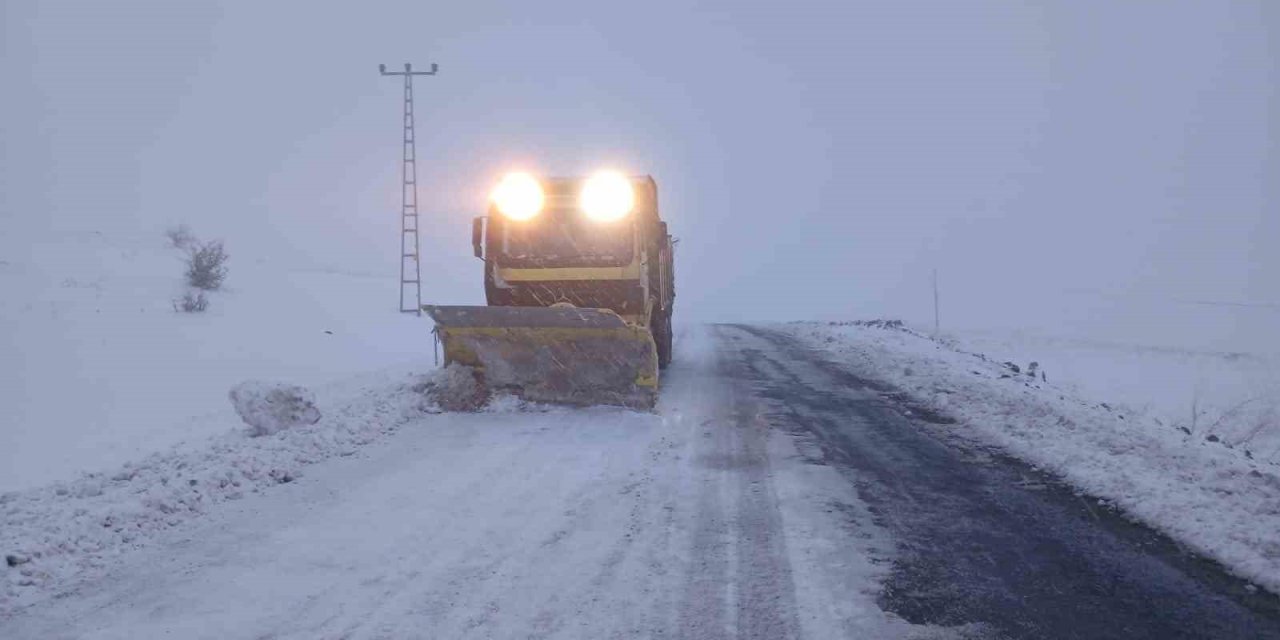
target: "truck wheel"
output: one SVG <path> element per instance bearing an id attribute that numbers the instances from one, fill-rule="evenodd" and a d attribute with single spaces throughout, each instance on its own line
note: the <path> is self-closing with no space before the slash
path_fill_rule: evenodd
<path id="1" fill-rule="evenodd" d="M 655 309 L 654 313 L 656 317 L 651 322 L 652 331 L 655 343 L 657 347 L 659 368 L 665 369 L 670 363 L 672 359 L 672 331 L 670 314 Z"/>

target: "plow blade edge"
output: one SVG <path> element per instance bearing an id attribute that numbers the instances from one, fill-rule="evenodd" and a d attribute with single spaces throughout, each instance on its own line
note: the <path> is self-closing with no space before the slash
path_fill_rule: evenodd
<path id="1" fill-rule="evenodd" d="M 610 310 L 558 307 L 426 306 L 422 307 L 432 317 L 444 348 L 446 365 L 457 363 L 474 368 L 491 390 L 510 392 L 531 401 L 585 406 L 603 404 L 651 410 L 657 399 L 658 365 L 656 346 L 647 328 L 630 325 Z"/>

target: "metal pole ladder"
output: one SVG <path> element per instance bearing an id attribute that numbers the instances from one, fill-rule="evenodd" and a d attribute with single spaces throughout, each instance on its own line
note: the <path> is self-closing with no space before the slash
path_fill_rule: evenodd
<path id="1" fill-rule="evenodd" d="M 380 76 L 403 76 L 404 92 L 402 172 L 402 189 L 400 261 L 400 299 L 399 308 L 401 312 L 421 314 L 421 284 L 419 222 L 416 171 L 416 149 L 413 104 L 413 77 L 436 75 L 438 66 L 433 63 L 429 71 L 414 71 L 410 63 L 405 63 L 403 71 L 387 71 L 386 65 L 379 64 Z M 406 298 L 413 304 L 406 308 Z"/>

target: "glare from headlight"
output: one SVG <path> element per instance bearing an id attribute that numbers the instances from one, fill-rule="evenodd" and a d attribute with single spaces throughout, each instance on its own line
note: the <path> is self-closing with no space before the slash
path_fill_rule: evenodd
<path id="1" fill-rule="evenodd" d="M 491 199 L 503 215 L 514 220 L 529 220 L 538 214 L 544 206 L 545 198 L 541 184 L 532 175 L 522 172 L 514 172 L 506 175 L 492 192 Z"/>
<path id="2" fill-rule="evenodd" d="M 635 204 L 635 196 L 631 182 L 626 176 L 614 171 L 602 171 L 592 176 L 585 184 L 580 194 L 579 203 L 581 209 L 589 217 L 596 221 L 605 222 L 617 221 L 630 213 Z"/>

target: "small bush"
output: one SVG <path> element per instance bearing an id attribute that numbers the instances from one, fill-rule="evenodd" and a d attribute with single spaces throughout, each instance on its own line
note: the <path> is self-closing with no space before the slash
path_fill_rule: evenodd
<path id="1" fill-rule="evenodd" d="M 188 284 L 192 287 L 204 290 L 215 290 L 220 288 L 227 274 L 226 262 L 229 256 L 225 251 L 221 241 L 211 241 L 192 247 L 189 251 L 186 276 Z"/>
<path id="2" fill-rule="evenodd" d="M 165 231 L 165 235 L 173 248 L 188 250 L 199 242 L 189 227 L 185 224 L 181 224 L 169 228 Z"/>
<path id="3" fill-rule="evenodd" d="M 208 307 L 208 300 L 203 292 L 187 292 L 183 297 L 173 302 L 174 309 L 179 312 L 196 313 L 205 311 Z"/>

